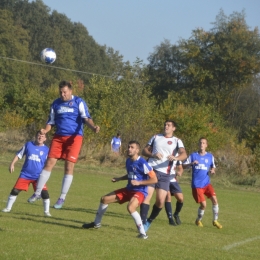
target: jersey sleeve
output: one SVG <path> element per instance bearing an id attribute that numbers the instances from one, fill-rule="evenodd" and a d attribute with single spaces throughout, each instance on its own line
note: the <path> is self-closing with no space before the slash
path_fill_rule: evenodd
<path id="1" fill-rule="evenodd" d="M 177 144 L 178 142 L 178 148 L 185 148 L 183 143 L 181 139 L 178 139 Z"/>
<path id="2" fill-rule="evenodd" d="M 212 161 L 211 168 L 216 168 L 214 156 L 212 154 Z"/>
<path id="3" fill-rule="evenodd" d="M 147 144 L 151 146 L 153 146 L 153 145 L 156 135 L 154 135 L 148 142 Z"/>
<path id="4" fill-rule="evenodd" d="M 153 168 L 146 162 L 144 162 L 143 166 L 143 170 L 144 174 L 149 174 L 152 170 L 153 172 Z"/>
<path id="5" fill-rule="evenodd" d="M 79 104 L 79 110 L 81 118 L 90 118 L 91 120 L 91 117 L 88 110 L 88 107 L 85 101 L 81 100 Z"/>
<path id="6" fill-rule="evenodd" d="M 26 148 L 26 143 L 16 154 L 20 160 L 21 159 L 22 159 L 25 154 Z"/>
<path id="7" fill-rule="evenodd" d="M 54 112 L 53 105 L 52 103 L 50 110 L 49 117 L 47 123 L 49 125 L 55 125 L 55 113 Z"/>

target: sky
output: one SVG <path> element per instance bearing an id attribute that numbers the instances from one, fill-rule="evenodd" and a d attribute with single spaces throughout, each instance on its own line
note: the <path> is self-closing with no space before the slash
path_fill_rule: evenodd
<path id="1" fill-rule="evenodd" d="M 260 28 L 260 0 L 42 0 L 46 6 L 50 8 L 51 12 L 55 10 L 60 13 L 64 14 L 73 22 L 80 22 L 86 27 L 89 33 L 98 44 L 108 46 L 119 52 L 124 57 L 123 60 L 132 62 L 136 61 L 137 57 L 147 64 L 149 55 L 154 52 L 154 48 L 166 39 L 173 44 L 177 44 L 180 39 L 188 39 L 191 35 L 193 30 L 197 28 L 202 28 L 207 31 L 212 28 L 212 22 L 214 22 L 221 8 L 227 16 L 235 12 L 240 12 L 245 11 L 247 24 L 252 30 L 256 27 Z"/>

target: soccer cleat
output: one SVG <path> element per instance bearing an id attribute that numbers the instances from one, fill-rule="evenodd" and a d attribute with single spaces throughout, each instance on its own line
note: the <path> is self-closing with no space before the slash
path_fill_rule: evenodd
<path id="1" fill-rule="evenodd" d="M 34 203 L 36 200 L 40 200 L 41 198 L 41 196 L 40 195 L 36 195 L 35 192 L 27 201 L 30 203 Z"/>
<path id="2" fill-rule="evenodd" d="M 176 223 L 177 225 L 181 225 L 181 221 L 179 217 L 179 215 L 173 215 Z"/>
<path id="3" fill-rule="evenodd" d="M 101 227 L 101 223 L 96 224 L 93 222 L 89 223 L 86 223 L 82 225 L 82 228 L 88 229 L 93 228 L 97 229 Z"/>
<path id="4" fill-rule="evenodd" d="M 1 211 L 5 213 L 9 213 L 11 210 L 12 209 L 5 208 Z"/>
<path id="5" fill-rule="evenodd" d="M 177 226 L 177 225 L 173 219 L 174 218 L 169 218 L 169 225 Z"/>
<path id="6" fill-rule="evenodd" d="M 196 220 L 195 223 L 198 227 L 203 227 L 203 225 L 201 221 L 200 220 Z"/>
<path id="7" fill-rule="evenodd" d="M 51 214 L 48 212 L 44 212 L 44 216 L 49 217 L 51 217 Z"/>
<path id="8" fill-rule="evenodd" d="M 149 237 L 145 234 L 139 234 L 137 237 L 137 238 L 146 239 Z"/>
<path id="9" fill-rule="evenodd" d="M 219 229 L 223 228 L 222 227 L 222 225 L 216 220 L 214 221 L 213 222 L 213 226 L 215 226 Z"/>
<path id="10" fill-rule="evenodd" d="M 152 222 L 147 221 L 145 222 L 147 223 L 143 224 L 145 232 L 147 232 L 150 227 L 151 223 Z"/>
<path id="11" fill-rule="evenodd" d="M 59 198 L 55 205 L 53 207 L 56 209 L 61 209 L 65 201 L 64 199 Z"/>

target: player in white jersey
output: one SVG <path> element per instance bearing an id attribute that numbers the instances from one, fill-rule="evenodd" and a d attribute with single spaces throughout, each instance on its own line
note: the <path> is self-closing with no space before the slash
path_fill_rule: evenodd
<path id="1" fill-rule="evenodd" d="M 58 160 L 62 158 L 65 162 L 63 182 L 62 183 L 61 193 L 57 201 L 54 206 L 54 208 L 59 209 L 63 206 L 67 194 L 72 183 L 75 163 L 76 163 L 82 145 L 83 137 L 83 127 L 85 123 L 93 132 L 98 133 L 101 127 L 95 125 L 88 111 L 87 103 L 79 97 L 72 95 L 72 85 L 66 81 L 61 81 L 59 84 L 59 88 L 60 98 L 57 99 L 52 103 L 48 120 L 45 129 L 41 129 L 42 134 L 47 134 L 54 125 L 56 128 L 55 134 L 52 140 L 46 164 L 40 175 L 35 193 L 27 200 L 32 203 L 39 198 L 43 187 L 50 177 L 53 168 Z"/>
<path id="2" fill-rule="evenodd" d="M 130 214 L 134 220 L 139 233 L 138 238 L 146 239 L 147 237 L 141 218 L 139 214 L 136 209 L 142 203 L 144 199 L 147 195 L 147 185 L 156 183 L 157 181 L 156 175 L 145 159 L 139 156 L 140 144 L 136 141 L 130 141 L 128 145 L 128 157 L 129 157 L 126 161 L 126 166 L 127 174 L 121 177 L 116 177 L 112 179 L 112 182 L 115 182 L 123 180 L 128 180 L 128 183 L 126 187 L 121 189 L 116 190 L 106 195 L 101 197 L 100 203 L 94 222 L 83 224 L 82 227 L 87 229 L 92 228 L 100 228 L 102 218 L 107 208 L 109 203 L 117 203 L 122 204 L 128 201 L 127 209 Z"/>
<path id="3" fill-rule="evenodd" d="M 149 157 L 148 163 L 152 166 L 157 175 L 158 183 L 148 188 L 148 195 L 145 200 L 141 206 L 141 216 L 143 221 L 145 222 L 144 225 L 146 231 L 148 230 L 152 222 L 159 214 L 165 203 L 165 201 L 170 184 L 170 174 L 174 172 L 174 161 L 183 160 L 187 159 L 187 155 L 182 141 L 178 138 L 173 135 L 176 128 L 176 123 L 171 120 L 166 120 L 164 124 L 164 133 L 156 135 L 151 138 L 146 146 L 143 150 L 143 155 Z M 149 218 L 145 221 L 148 213 L 150 200 L 154 191 L 156 188 L 156 201 L 153 207 L 152 212 Z"/>

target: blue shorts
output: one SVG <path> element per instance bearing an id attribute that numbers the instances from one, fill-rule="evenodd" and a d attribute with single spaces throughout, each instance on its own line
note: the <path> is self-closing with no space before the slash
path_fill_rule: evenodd
<path id="1" fill-rule="evenodd" d="M 150 186 L 156 189 L 162 189 L 166 191 L 169 191 L 170 181 L 170 175 L 168 174 L 163 173 L 154 169 L 154 171 L 156 174 L 158 181 L 157 183 L 149 185 L 147 186 Z"/>
<path id="2" fill-rule="evenodd" d="M 182 193 L 182 191 L 180 187 L 178 182 L 170 182 L 170 184 L 169 189 L 172 196 L 177 193 Z"/>

